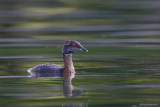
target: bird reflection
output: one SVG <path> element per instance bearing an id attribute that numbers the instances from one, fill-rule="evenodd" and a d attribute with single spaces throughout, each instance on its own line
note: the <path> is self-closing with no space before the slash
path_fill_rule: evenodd
<path id="1" fill-rule="evenodd" d="M 75 90 L 73 85 L 72 84 L 72 80 L 75 76 L 75 73 L 66 73 L 68 74 L 64 74 L 63 87 L 63 93 L 65 97 L 69 98 L 70 97 L 74 97 L 81 96 L 83 92 L 80 90 Z M 77 104 L 73 103 L 75 104 L 63 104 L 62 107 L 88 107 L 88 105 L 87 104 L 79 103 L 81 104 Z"/>
<path id="2" fill-rule="evenodd" d="M 72 84 L 72 80 L 75 76 L 75 73 L 73 72 L 74 73 L 70 73 L 64 74 L 63 86 L 63 90 L 64 96 L 69 97 L 70 97 L 74 96 L 72 92 L 73 92 L 74 88 Z"/>

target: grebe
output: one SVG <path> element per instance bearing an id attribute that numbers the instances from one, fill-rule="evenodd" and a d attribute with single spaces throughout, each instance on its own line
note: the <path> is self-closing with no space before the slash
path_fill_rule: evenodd
<path id="1" fill-rule="evenodd" d="M 74 75 L 75 71 L 72 60 L 72 53 L 76 51 L 84 51 L 88 52 L 88 50 L 83 47 L 78 41 L 72 40 L 67 40 L 64 45 L 62 51 L 64 62 L 64 67 L 60 66 L 61 65 L 51 64 L 41 64 L 27 70 L 28 72 L 29 74 L 30 72 L 30 77 L 48 77 L 61 76 L 65 76 L 65 77 L 71 73 L 73 73 Z"/>

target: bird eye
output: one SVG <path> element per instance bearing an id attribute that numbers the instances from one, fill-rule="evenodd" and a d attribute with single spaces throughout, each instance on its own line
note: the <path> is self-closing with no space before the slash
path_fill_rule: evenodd
<path id="1" fill-rule="evenodd" d="M 74 44 L 71 45 L 74 47 L 76 47 L 76 45 Z"/>

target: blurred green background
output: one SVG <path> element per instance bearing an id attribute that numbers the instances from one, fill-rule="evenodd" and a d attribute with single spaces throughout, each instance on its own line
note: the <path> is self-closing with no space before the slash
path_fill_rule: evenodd
<path id="1" fill-rule="evenodd" d="M 82 103 L 82 105 L 77 107 L 95 107 L 99 106 L 104 107 L 108 106 L 117 107 L 117 103 L 119 107 L 139 107 L 146 103 L 159 105 L 160 78 L 160 37 L 160 1 L 158 0 L 0 0 L 0 85 L 0 106 L 15 107 L 25 106 L 34 107 L 52 107 L 50 106 L 58 107 L 66 103 Z M 4 76 L 28 76 L 27 69 L 42 63 L 53 63 L 63 65 L 63 60 L 61 50 L 65 40 L 73 40 L 71 39 L 80 41 L 80 43 L 90 51 L 88 53 L 82 52 L 76 52 L 73 56 L 74 65 L 76 69 L 76 75 L 80 75 L 83 77 L 77 77 L 73 79 L 73 85 L 77 87 L 76 89 L 81 91 L 83 93 L 80 97 L 66 99 L 63 95 L 62 83 L 63 79 L 45 78 L 9 78 L 11 77 L 4 78 Z M 73 107 L 74 105 L 68 106 L 67 105 L 63 107 Z M 84 77 L 87 75 L 97 77 Z"/>
<path id="2" fill-rule="evenodd" d="M 80 41 L 82 45 L 90 51 L 87 53 L 79 52 L 78 51 L 74 57 L 77 61 L 81 59 L 89 59 L 89 61 L 83 61 L 84 65 L 75 63 L 77 67 L 81 67 L 84 69 L 92 69 L 93 65 L 96 65 L 95 68 L 105 69 L 103 73 L 107 73 L 106 70 L 107 69 L 111 68 L 111 70 L 115 69 L 122 68 L 126 64 L 134 67 L 135 64 L 141 64 L 150 63 L 155 66 L 154 69 L 158 69 L 159 59 L 159 48 L 160 38 L 159 40 L 160 33 L 159 29 L 160 27 L 159 20 L 160 22 L 160 17 L 159 13 L 160 3 L 158 0 L 116 0 L 0 0 L 0 59 L 1 63 L 0 74 L 5 76 L 8 72 L 3 69 L 9 68 L 10 73 L 15 74 L 22 75 L 27 74 L 25 70 L 37 64 L 42 63 L 54 62 L 63 65 L 63 61 L 61 57 L 61 49 L 63 45 L 65 40 L 72 40 L 72 39 Z M 98 63 L 97 60 L 101 60 Z M 126 70 L 126 66 L 123 68 Z M 30 62 L 26 62 L 29 60 Z M 16 65 L 16 63 L 20 63 Z M 20 70 L 23 69 L 24 71 Z"/>

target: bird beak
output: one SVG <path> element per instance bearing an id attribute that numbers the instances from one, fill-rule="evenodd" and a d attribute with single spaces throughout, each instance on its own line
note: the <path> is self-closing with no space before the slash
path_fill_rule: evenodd
<path id="1" fill-rule="evenodd" d="M 86 48 L 82 47 L 79 49 L 82 51 L 88 52 L 88 50 Z"/>

